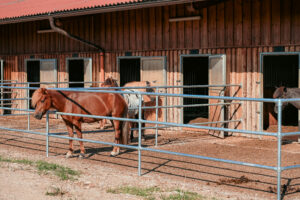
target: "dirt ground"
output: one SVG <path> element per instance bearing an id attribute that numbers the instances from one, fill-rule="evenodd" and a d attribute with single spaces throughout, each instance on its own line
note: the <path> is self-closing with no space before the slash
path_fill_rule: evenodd
<path id="1" fill-rule="evenodd" d="M 138 155 L 137 151 L 123 149 L 121 154 L 116 157 L 110 157 L 111 146 L 89 143 L 85 143 L 87 158 L 81 160 L 77 157 L 66 159 L 65 154 L 68 149 L 68 141 L 56 138 L 50 138 L 50 155 L 47 159 L 45 152 L 45 136 L 34 135 L 25 133 L 0 130 L 0 156 L 11 158 L 41 160 L 66 166 L 81 171 L 80 177 L 74 181 L 62 181 L 55 177 L 38 173 L 33 169 L 19 164 L 9 163 L 0 163 L 0 199 L 6 200 L 17 199 L 31 200 L 36 199 L 55 199 L 59 198 L 44 195 L 49 188 L 58 187 L 67 193 L 60 199 L 143 199 L 139 197 L 127 194 L 108 194 L 107 189 L 128 185 L 140 187 L 146 187 L 155 186 L 163 188 L 176 188 L 198 193 L 209 198 L 224 199 L 276 199 L 276 191 L 277 177 L 275 171 L 229 164 L 211 161 L 151 152 L 142 152 L 142 176 L 138 177 Z M 261 140 L 252 138 L 236 137 L 229 137 L 222 139 L 210 136 L 204 133 L 173 131 L 159 131 L 158 146 L 154 147 L 154 133 L 147 133 L 147 139 L 142 146 L 153 148 L 185 153 L 272 166 L 276 166 L 277 160 L 277 143 L 275 139 Z M 283 199 L 300 199 L 300 169 L 286 171 L 282 172 Z M 282 147 L 282 166 L 295 165 L 300 165 L 300 143 L 285 143 Z M 83 138 L 112 142 L 114 137 L 110 129 L 103 131 L 98 130 L 98 123 L 84 125 L 83 130 L 95 130 L 99 132 L 85 133 Z M 24 117 L 1 117 L 0 127 L 12 127 L 18 129 L 27 128 L 27 122 Z M 60 119 L 50 119 L 50 133 L 66 132 L 66 129 Z M 45 120 L 39 121 L 31 119 L 31 130 L 45 132 Z M 78 154 L 79 143 L 75 141 L 76 154 Z M 131 145 L 138 145 L 135 140 Z"/>

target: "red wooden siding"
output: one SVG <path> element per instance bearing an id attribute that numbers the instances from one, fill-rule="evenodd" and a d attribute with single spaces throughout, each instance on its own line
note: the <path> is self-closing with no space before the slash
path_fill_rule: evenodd
<path id="1" fill-rule="evenodd" d="M 104 63 L 105 67 L 105 76 L 112 76 L 119 79 L 119 73 L 117 63 L 117 56 L 124 56 L 126 51 L 131 51 L 133 56 L 167 56 L 167 77 L 168 85 L 179 85 L 181 77 L 180 70 L 180 55 L 189 53 L 189 49 L 198 49 L 200 54 L 226 54 L 227 72 L 227 82 L 233 84 L 243 84 L 242 89 L 232 88 L 228 89 L 228 95 L 232 96 L 255 97 L 260 97 L 260 85 L 256 83 L 260 81 L 260 52 L 273 52 L 273 46 L 284 46 L 286 52 L 300 51 L 300 1 L 296 0 L 226 0 L 214 5 L 201 8 L 194 13 L 189 13 L 184 4 L 161 7 L 100 14 L 81 17 L 61 18 L 62 28 L 72 34 L 103 47 L 106 51 Z M 95 49 L 67 38 L 56 33 L 37 34 L 37 30 L 50 28 L 47 20 L 17 24 L 0 25 L 0 58 L 5 61 L 5 79 L 14 79 L 22 82 L 26 81 L 26 75 L 24 71 L 24 60 L 32 55 L 36 58 L 56 58 L 58 65 L 58 81 L 65 81 L 67 76 L 66 67 L 66 57 L 72 57 L 72 53 L 78 53 L 80 57 L 91 57 L 93 61 L 93 81 L 100 81 L 100 54 Z M 239 127 L 255 130 L 259 128 L 258 116 L 259 104 L 247 102 L 241 107 L 232 104 L 229 108 L 228 117 L 234 119 L 243 119 L 243 124 Z M 169 22 L 169 18 L 185 16 L 192 14 L 199 14 L 203 17 L 199 21 Z M 180 109 L 167 109 L 168 121 L 179 122 Z M 179 98 L 168 98 L 168 104 L 175 105 L 180 103 Z M 180 93 L 180 89 L 169 89 L 168 92 L 175 93 Z M 236 127 L 237 123 L 229 124 L 230 129 Z"/>
<path id="2" fill-rule="evenodd" d="M 158 50 L 169 49 L 184 49 L 215 48 L 272 45 L 283 45 L 300 44 L 300 39 L 299 35 L 300 27 L 300 5 L 299 1 L 293 0 L 229 0 L 202 9 L 193 14 L 201 14 L 202 19 L 198 21 L 175 22 L 169 23 L 168 20 L 171 17 L 178 17 L 192 14 L 187 11 L 185 4 L 166 7 L 161 7 L 101 14 L 81 17 L 65 18 L 60 19 L 63 24 L 63 28 L 72 34 L 76 35 L 101 46 L 108 51 Z M 69 39 L 56 33 L 51 33 L 37 34 L 37 30 L 42 29 L 49 28 L 48 20 L 8 25 L 1 25 L 0 34 L 1 39 L 0 48 L 0 54 L 4 54 L 74 52 L 95 51 L 95 49 Z"/>

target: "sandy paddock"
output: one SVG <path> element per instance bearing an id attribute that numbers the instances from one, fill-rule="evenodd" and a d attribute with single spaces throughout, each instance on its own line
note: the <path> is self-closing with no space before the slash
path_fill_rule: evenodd
<path id="1" fill-rule="evenodd" d="M 206 196 L 222 199 L 276 199 L 276 189 L 277 179 L 275 171 L 261 169 L 210 161 L 150 152 L 142 152 L 142 174 L 140 178 L 137 173 L 138 161 L 137 151 L 123 149 L 121 155 L 114 157 L 110 157 L 111 146 L 89 143 L 85 143 L 88 157 L 84 159 L 74 158 L 66 159 L 65 154 L 68 149 L 68 141 L 56 138 L 50 138 L 50 157 L 46 159 L 45 150 L 45 136 L 0 130 L 0 155 L 19 158 L 25 158 L 34 160 L 38 159 L 65 165 L 82 171 L 81 177 L 75 182 L 63 182 L 50 177 L 38 175 L 27 170 L 17 168 L 12 171 L 2 163 L 0 170 L 0 184 L 1 190 L 0 199 L 38 199 L 31 196 L 51 199 L 53 197 L 45 197 L 45 189 L 52 184 L 60 184 L 68 190 L 68 198 L 81 199 L 92 199 L 96 198 L 107 199 L 140 199 L 134 196 L 111 194 L 106 193 L 107 188 L 123 185 L 135 185 L 143 187 L 154 185 L 161 187 L 176 187 L 194 191 Z M 144 146 L 172 151 L 260 164 L 265 165 L 276 166 L 277 160 L 277 143 L 275 139 L 262 140 L 242 137 L 229 137 L 222 139 L 210 136 L 203 132 L 173 131 L 159 131 L 158 147 L 154 147 L 154 134 L 146 133 L 148 139 L 143 144 Z M 300 199 L 300 169 L 282 172 L 282 180 L 284 199 Z M 294 142 L 282 145 L 282 166 L 300 164 L 300 144 Z M 26 129 L 27 125 L 26 117 L 8 117 L 2 116 L 0 126 Z M 112 142 L 114 137 L 112 130 L 109 129 L 101 132 L 84 134 L 85 139 L 98 140 Z M 67 130 L 60 119 L 50 119 L 50 132 L 64 132 Z M 45 132 L 45 119 L 40 121 L 31 118 L 31 130 Z M 100 131 L 98 123 L 84 125 L 82 130 L 93 130 Z M 77 155 L 79 147 L 78 142 L 74 141 Z M 131 145 L 137 145 L 136 140 Z"/>

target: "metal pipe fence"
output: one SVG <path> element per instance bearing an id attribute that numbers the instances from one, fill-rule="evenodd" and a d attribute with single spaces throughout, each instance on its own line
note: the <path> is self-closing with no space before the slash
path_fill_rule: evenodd
<path id="1" fill-rule="evenodd" d="M 136 87 L 96 87 L 86 88 L 82 90 L 111 90 L 111 89 L 116 90 L 138 90 L 142 89 L 151 88 L 155 89 L 155 91 L 159 91 L 159 89 L 165 89 L 165 90 L 173 88 L 211 88 L 209 89 L 217 88 L 221 88 L 219 90 L 224 91 L 226 87 L 242 87 L 238 84 L 227 84 L 223 85 L 189 85 L 183 86 L 185 85 L 173 86 L 166 86 Z M 47 85 L 47 84 L 51 85 L 55 84 L 57 86 L 62 83 L 85 83 L 103 83 L 101 82 L 24 82 L 16 82 L 12 83 L 2 83 L 2 87 L 0 86 L 1 89 L 6 88 L 13 89 L 11 88 L 18 89 L 23 89 L 27 90 L 27 95 L 26 93 L 27 98 L 19 98 L 18 100 L 27 100 L 27 109 L 31 108 L 30 107 L 30 90 L 34 90 L 39 87 L 30 87 L 31 85 L 35 85 L 40 84 Z M 156 100 L 156 106 L 143 106 L 142 108 L 143 110 L 150 109 L 155 109 L 155 117 L 158 122 L 158 109 L 169 108 L 175 108 L 179 109 L 196 107 L 221 106 L 237 104 L 241 104 L 239 102 L 229 103 L 224 103 L 224 102 L 212 104 L 213 103 L 207 104 L 194 104 L 184 105 L 158 106 L 158 97 L 157 94 L 155 98 Z M 157 146 L 158 129 L 162 129 L 156 124 L 155 127 L 147 128 L 148 129 L 155 129 L 155 145 Z M 224 119 L 220 120 L 225 122 L 222 123 L 230 123 L 236 121 L 230 120 L 224 121 Z M 28 115 L 28 131 L 30 128 L 30 115 Z M 26 85 L 27 87 L 24 86 L 20 87 L 16 87 L 15 85 Z M 76 90 L 80 91 L 83 88 L 77 88 Z M 206 122 L 207 126 L 208 125 L 213 123 Z M 167 100 L 167 96 L 164 103 L 166 104 Z M 9 84 L 13 84 L 15 86 L 9 86 Z M 222 91 L 221 95 L 224 96 L 224 94 Z M 133 109 L 139 109 L 137 108 L 130 108 Z M 164 128 L 168 128 L 165 125 Z M 8 99 L 2 99 L 5 100 L 10 100 Z M 13 100 L 17 100 L 16 98 Z M 0 98 L 0 102 L 2 102 Z M 221 133 L 224 134 L 224 132 Z"/>
<path id="2" fill-rule="evenodd" d="M 46 128 L 45 132 L 33 131 L 29 128 L 28 130 L 3 127 L 0 127 L 0 129 L 10 131 L 21 132 L 46 136 L 46 155 L 49 156 L 49 138 L 52 137 L 64 139 L 68 139 L 99 144 L 115 146 L 138 150 L 138 174 L 142 176 L 141 169 L 141 165 L 142 151 L 147 151 L 181 156 L 207 160 L 232 164 L 253 167 L 270 170 L 274 170 L 277 174 L 277 199 L 281 200 L 281 175 L 282 171 L 291 169 L 300 168 L 300 165 L 283 166 L 281 159 L 282 154 L 281 149 L 282 141 L 282 137 L 290 135 L 300 135 L 300 132 L 282 133 L 282 102 L 300 101 L 300 99 L 276 99 L 256 98 L 234 97 L 219 96 L 197 95 L 178 94 L 160 93 L 155 92 L 153 93 L 134 91 L 123 91 L 109 90 L 112 88 L 101 88 L 101 91 L 98 88 L 88 89 L 55 88 L 49 88 L 49 90 L 55 89 L 62 91 L 76 91 L 87 92 L 106 93 L 129 94 L 135 94 L 139 96 L 138 119 L 121 118 L 104 116 L 100 116 L 79 114 L 58 112 L 51 112 L 56 114 L 65 115 L 87 117 L 103 119 L 126 121 L 134 122 L 138 123 L 138 145 L 136 146 L 111 143 L 110 142 L 98 141 L 87 139 L 82 139 L 65 136 L 60 134 L 50 133 L 49 120 L 49 111 L 46 115 Z M 141 112 L 144 107 L 142 103 L 142 95 L 149 95 L 159 97 L 197 98 L 202 99 L 217 99 L 225 101 L 237 102 L 241 103 L 245 101 L 258 102 L 269 102 L 277 104 L 278 108 L 278 129 L 276 133 L 272 132 L 255 131 L 231 128 L 220 126 L 222 127 L 203 126 L 203 124 L 186 124 L 158 121 L 157 116 L 155 121 L 146 120 L 142 118 Z M 276 166 L 270 166 L 253 163 L 204 156 L 163 150 L 156 148 L 142 147 L 141 134 L 142 136 L 142 123 L 154 124 L 156 129 L 166 127 L 181 127 L 199 129 L 211 130 L 238 133 L 259 135 L 272 136 L 277 138 L 277 162 Z M 27 112 L 28 117 L 33 110 L 29 109 L 21 109 L 1 107 L 0 109 L 7 109 L 23 111 Z M 1 86 L 2 88 L 28 89 L 36 89 L 38 88 Z M 225 123 L 225 121 L 217 121 L 213 123 Z M 155 108 L 159 108 L 157 102 Z"/>

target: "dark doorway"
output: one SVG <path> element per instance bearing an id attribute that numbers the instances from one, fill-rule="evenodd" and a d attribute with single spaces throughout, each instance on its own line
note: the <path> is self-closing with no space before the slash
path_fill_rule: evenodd
<path id="1" fill-rule="evenodd" d="M 208 65 L 209 61 L 208 57 L 183 57 L 183 85 L 208 85 L 208 69 L 209 69 Z M 202 107 L 185 107 L 183 110 L 183 119 L 184 123 L 195 123 L 191 120 L 195 121 L 198 117 L 197 123 L 202 118 L 208 119 L 208 109 L 207 105 Z M 201 95 L 208 95 L 208 88 L 184 88 L 183 91 L 184 94 Z M 184 98 L 183 103 L 184 105 L 195 104 L 208 104 L 208 99 L 198 99 Z"/>
<path id="2" fill-rule="evenodd" d="M 140 73 L 140 59 L 138 58 L 134 58 L 136 59 L 120 59 L 120 86 L 122 86 L 127 83 L 130 82 L 135 81 L 139 81 L 141 80 Z"/>
<path id="3" fill-rule="evenodd" d="M 69 82 L 73 82 L 69 84 L 69 87 L 73 88 L 73 87 L 77 88 L 80 87 L 84 87 L 84 60 L 82 59 L 71 59 L 73 60 L 68 60 L 69 78 Z M 76 83 L 77 82 L 79 83 Z"/>
<path id="4" fill-rule="evenodd" d="M 27 61 L 27 82 L 30 82 L 29 87 L 40 87 L 40 83 L 39 85 L 40 79 L 40 62 L 39 60 L 35 60 L 33 61 Z M 29 93 L 30 98 L 31 98 L 33 93 L 36 90 L 30 90 Z M 30 101 L 30 108 L 32 109 L 33 107 L 31 105 L 31 99 Z"/>
<path id="5" fill-rule="evenodd" d="M 273 98 L 273 93 L 277 87 L 281 86 L 292 87 L 298 87 L 298 79 L 299 81 L 298 73 L 299 69 L 298 62 L 299 64 L 299 59 L 298 55 L 265 55 L 263 58 L 263 98 Z M 277 125 L 277 115 L 274 111 L 274 103 L 263 103 L 263 128 L 267 130 L 270 125 Z M 298 110 L 294 107 L 289 104 L 282 112 L 282 124 L 286 126 L 298 126 Z"/>
<path id="6" fill-rule="evenodd" d="M 10 99 L 12 98 L 11 93 L 12 89 L 10 88 L 2 88 L 1 91 L 1 99 Z M 2 60 L 0 60 L 0 71 L 1 79 L 1 83 L 5 83 L 5 82 L 4 73 L 5 75 L 4 66 L 4 61 Z M 12 104 L 11 100 L 5 100 L 1 102 L 1 107 L 5 107 L 10 108 Z M 11 114 L 11 110 L 9 110 L 3 109 L 2 112 L 3 115 L 7 114 Z"/>

